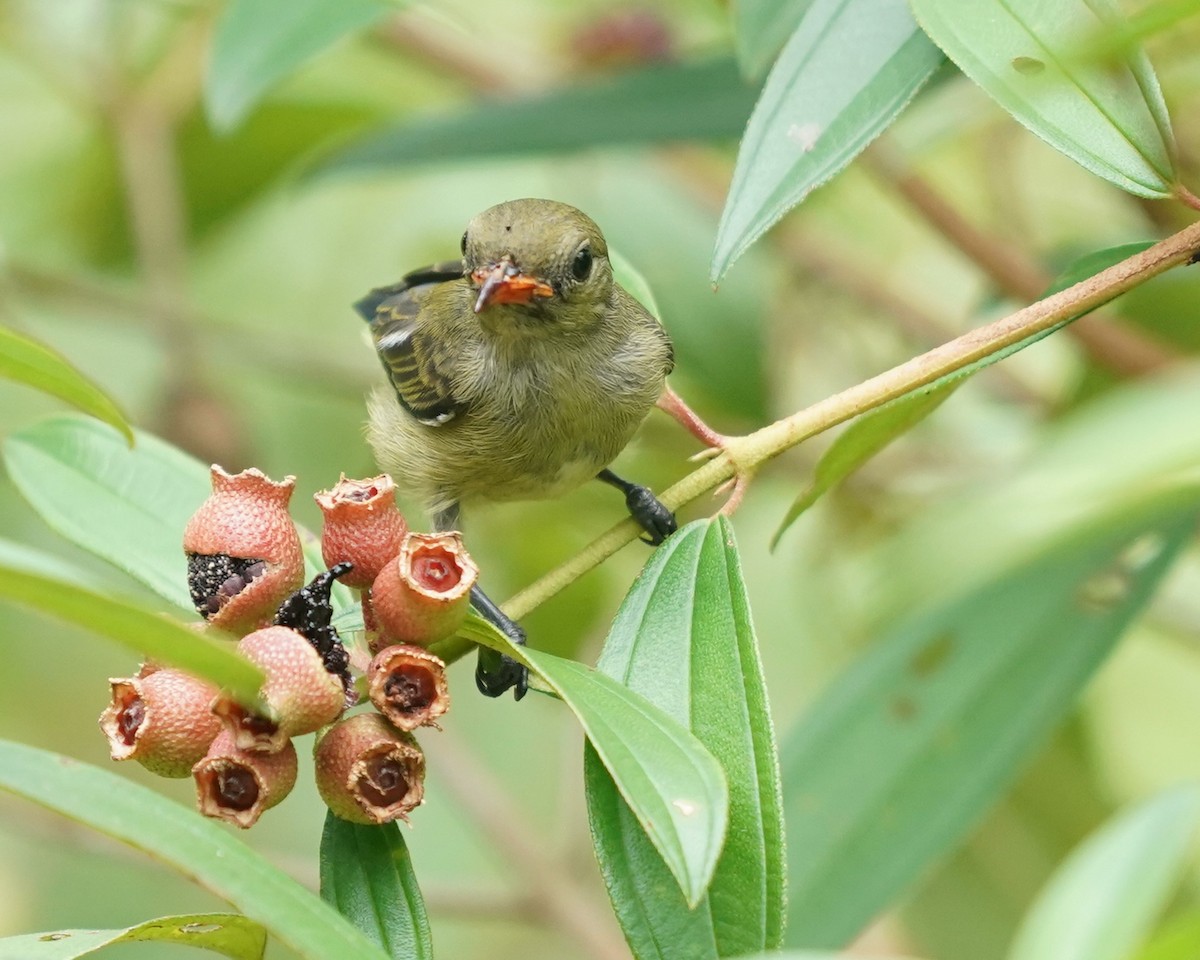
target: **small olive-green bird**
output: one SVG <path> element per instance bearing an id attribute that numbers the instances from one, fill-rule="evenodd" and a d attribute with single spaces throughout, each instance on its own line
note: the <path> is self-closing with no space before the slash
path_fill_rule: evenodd
<path id="1" fill-rule="evenodd" d="M 365 317 L 392 388 L 377 390 L 369 402 L 368 439 L 382 468 L 423 499 L 440 530 L 458 528 L 460 505 L 482 500 L 522 500 L 556 497 L 594 477 L 616 486 L 653 544 L 675 531 L 675 517 L 644 487 L 624 481 L 607 469 L 662 395 L 673 364 L 672 343 L 660 323 L 615 281 L 604 234 L 590 218 L 570 205 L 543 199 L 523 199 L 497 204 L 473 218 L 461 240 L 462 260 L 438 264 L 408 274 L 396 285 L 375 290 L 354 306 Z M 525 674 L 511 660 L 499 665 L 494 657 L 480 665 L 476 681 L 483 692 L 496 697 L 514 685 L 518 699 L 524 694 Z M 519 643 L 524 633 L 478 590 L 473 597 L 477 609 Z"/>

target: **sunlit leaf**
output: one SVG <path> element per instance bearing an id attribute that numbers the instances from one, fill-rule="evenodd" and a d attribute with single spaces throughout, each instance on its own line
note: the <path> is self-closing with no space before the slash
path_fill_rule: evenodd
<path id="1" fill-rule="evenodd" d="M 321 899 L 275 867 L 223 827 L 134 782 L 64 756 L 8 741 L 0 741 L 0 787 L 147 853 L 233 905 L 304 960 L 391 960 Z"/>
<path id="2" fill-rule="evenodd" d="M 691 910 L 592 749 L 585 756 L 585 779 L 594 845 L 615 910 L 636 958 L 725 957 L 777 946 L 782 938 L 784 847 L 778 764 L 765 687 L 736 548 L 730 523 L 723 516 L 713 521 L 697 521 L 675 534 L 656 552 L 622 604 L 597 667 L 657 704 L 680 723 L 686 724 L 722 763 L 730 789 L 729 829 L 708 894 Z"/>
<path id="3" fill-rule="evenodd" d="M 575 714 L 590 742 L 624 799 L 667 866 L 688 903 L 698 904 L 711 880 L 726 834 L 730 793 L 720 764 L 692 733 L 649 701 L 608 676 L 574 661 L 513 644 L 483 621 L 473 617 L 468 628 L 471 637 L 522 662 L 541 677 Z"/>
<path id="4" fill-rule="evenodd" d="M 0 939 L 0 960 L 71 960 L 91 954 L 113 944 L 139 942 L 166 943 L 194 947 L 221 954 L 234 960 L 261 960 L 266 946 L 266 930 L 256 922 L 238 914 L 195 914 L 157 918 L 124 929 L 104 930 L 71 929 L 31 934 Z"/>
<path id="5" fill-rule="evenodd" d="M 614 77 L 518 99 L 489 101 L 460 112 L 412 121 L 371 134 L 332 154 L 318 165 L 317 172 L 397 167 L 402 165 L 488 156 L 539 154 L 602 146 L 693 140 L 733 139 L 741 134 L 754 102 L 755 88 L 745 85 L 730 58 L 643 67 Z"/>
<path id="6" fill-rule="evenodd" d="M 1200 941 L 1200 912 L 1192 911 L 1165 925 L 1143 949 L 1132 955 L 1132 960 L 1194 960 L 1197 945 Z"/>
<path id="7" fill-rule="evenodd" d="M 710 273 L 715 282 L 756 239 L 813 190 L 836 174 L 885 129 L 940 64 L 943 56 L 915 24 L 905 0 L 815 0 L 772 68 L 740 145 L 737 163 L 719 228 Z"/>
<path id="8" fill-rule="evenodd" d="M 922 27 L 958 66 L 1024 126 L 1091 172 L 1140 197 L 1169 196 L 1175 176 L 1169 120 L 1156 77 L 1145 55 L 1135 49 L 1123 61 L 1100 64 L 1083 62 L 1075 54 L 1081 42 L 1099 30 L 1112 30 L 1120 24 L 1119 12 L 1111 0 L 1058 0 L 1054 4 L 1033 0 L 976 0 L 968 5 L 955 0 L 912 0 L 912 7 Z"/>
<path id="9" fill-rule="evenodd" d="M 1189 857 L 1191 840 L 1200 821 L 1200 787 L 1192 785 L 1172 789 L 1112 819 L 1077 848 L 1050 879 L 1027 914 L 1015 937 L 1007 960 L 1123 960 L 1142 942 L 1170 901 L 1184 873 Z"/>
<path id="10" fill-rule="evenodd" d="M 432 960 L 433 952 L 430 930 L 423 898 L 413 869 L 410 855 L 398 825 L 394 822 L 377 826 L 350 823 L 327 811 L 320 852 L 321 897 L 395 960 Z"/>
<path id="11" fill-rule="evenodd" d="M 42 344 L 0 325 L 0 376 L 25 384 L 57 397 L 119 430 L 129 443 L 133 444 L 133 436 L 130 426 L 116 404 L 110 397 L 59 354 Z"/>
<path id="12" fill-rule="evenodd" d="M 1196 527 L 1196 500 L 1181 507 L 1169 497 L 1119 522 L 1100 523 L 998 577 L 891 626 L 822 697 L 783 741 L 782 756 L 790 856 L 788 943 L 836 948 L 847 942 L 932 862 L 953 847 L 1019 771 L 1021 763 L 1065 715 L 1079 692 L 1144 603 Z"/>
<path id="13" fill-rule="evenodd" d="M 772 538 L 771 549 L 775 547 L 782 535 L 800 515 L 810 507 L 825 493 L 899 437 L 922 421 L 938 407 L 958 385 L 958 381 L 949 381 L 907 394 L 897 400 L 857 419 L 840 435 L 822 456 L 815 467 L 813 478 L 793 503 Z"/>
<path id="14" fill-rule="evenodd" d="M 46 614 L 100 634 L 142 656 L 183 669 L 228 690 L 244 703 L 253 702 L 263 681 L 263 672 L 235 653 L 233 645 L 210 639 L 168 618 L 127 601 L 100 594 L 80 586 L 25 570 L 0 564 L 0 597 L 32 608 Z"/>
<path id="15" fill-rule="evenodd" d="M 211 124 L 220 129 L 232 128 L 247 114 L 270 87 L 344 36 L 371 24 L 399 5 L 399 0 L 336 0 L 230 0 L 217 24 L 205 87 L 205 105 Z"/>

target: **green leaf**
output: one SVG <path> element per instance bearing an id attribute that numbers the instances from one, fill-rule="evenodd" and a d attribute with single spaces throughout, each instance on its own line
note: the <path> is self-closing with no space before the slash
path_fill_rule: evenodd
<path id="1" fill-rule="evenodd" d="M 6 470 L 19 491 L 51 528 L 71 541 L 115 565 L 182 610 L 194 612 L 187 585 L 187 567 L 182 545 L 183 526 L 211 491 L 208 471 L 202 464 L 150 434 L 138 430 L 136 447 L 129 449 L 116 434 L 94 421 L 72 415 L 47 419 L 8 437 L 3 450 Z"/>
<path id="2" fill-rule="evenodd" d="M 738 958 L 738 960 L 853 960 L 850 956 L 840 951 L 836 952 L 801 950 L 785 950 L 758 954 Z M 888 956 L 872 954 L 870 960 L 916 960 L 910 957 Z"/>
<path id="3" fill-rule="evenodd" d="M 320 863 L 321 897 L 395 960 L 432 960 L 433 953 L 430 930 L 423 900 L 404 839 L 396 822 L 375 826 L 349 823 L 328 811 L 321 842 Z"/>
<path id="4" fill-rule="evenodd" d="M 834 176 L 887 127 L 939 65 L 943 57 L 915 24 L 904 0 L 815 0 L 772 68 L 740 145 L 736 167 L 718 231 L 710 273 L 715 282 L 748 247 L 813 189 Z"/>
<path id="5" fill-rule="evenodd" d="M 147 853 L 199 883 L 261 925 L 303 960 L 388 960 L 385 955 L 333 909 L 220 826 L 138 784 L 71 758 L 16 743 L 0 740 L 0 787 Z"/>
<path id="6" fill-rule="evenodd" d="M 376 132 L 332 154 L 317 165 L 316 172 L 370 169 L 480 157 L 557 152 L 599 146 L 660 143 L 669 141 L 731 139 L 740 135 L 754 102 L 755 90 L 744 83 L 731 59 L 724 58 L 639 68 L 612 77 L 517 100 L 490 101 L 463 111 L 414 121 Z"/>
<path id="7" fill-rule="evenodd" d="M 267 935 L 261 925 L 241 915 L 216 913 L 160 917 L 124 929 L 104 930 L 63 930 L 18 936 L 0 939 L 0 960 L 74 960 L 113 944 L 133 942 L 153 942 L 183 945 L 208 950 L 236 960 L 261 960 L 265 952 Z"/>
<path id="8" fill-rule="evenodd" d="M 772 538 L 771 549 L 776 547 L 782 535 L 800 515 L 810 507 L 825 493 L 852 473 L 896 439 L 926 418 L 958 387 L 959 381 L 936 383 L 903 396 L 855 420 L 835 441 L 817 463 L 812 480 L 793 503 Z"/>
<path id="9" fill-rule="evenodd" d="M 228 690 L 243 703 L 254 703 L 264 678 L 261 671 L 237 654 L 232 644 L 215 641 L 161 615 L 126 601 L 106 596 L 68 582 L 0 564 L 0 596 L 102 635 L 141 655 L 178 667 Z"/>
<path id="10" fill-rule="evenodd" d="M 52 417 L 6 438 L 3 457 L 8 474 L 24 498 L 54 531 L 121 569 L 179 609 L 195 614 L 187 583 L 187 564 L 181 541 L 187 521 L 211 492 L 210 470 L 194 458 L 149 433 L 136 430 L 137 446 L 129 450 L 114 433 L 92 420 L 71 416 Z M 318 538 L 298 527 L 310 577 L 323 567 Z M 343 584 L 334 584 L 333 607 L 340 613 L 354 604 L 351 593 Z"/>
<path id="11" fill-rule="evenodd" d="M 1143 54 L 1137 50 L 1121 61 L 1103 64 L 1081 62 L 1074 54 L 1082 41 L 1096 31 L 1118 29 L 1121 21 L 1113 0 L 1058 0 L 1054 4 L 1033 0 L 980 0 L 968 7 L 955 0 L 912 0 L 912 7 L 923 28 L 957 65 L 1018 121 L 1055 148 L 1095 174 L 1138 196 L 1167 197 L 1174 181 L 1173 140 L 1165 105 L 1154 72 Z"/>
<path id="12" fill-rule="evenodd" d="M 1178 497 L 1168 495 L 1135 513 L 1093 525 L 996 578 L 899 622 L 883 636 L 829 689 L 784 740 L 782 759 L 790 850 L 788 943 L 837 948 L 850 939 L 932 862 L 955 845 L 1019 771 L 1022 762 L 1069 711 L 1079 691 L 1101 663 L 1193 533 L 1196 521 L 1196 496 L 1180 506 Z"/>
<path id="13" fill-rule="evenodd" d="M 1112 819 L 1077 848 L 1052 876 L 1020 925 L 1007 960 L 1123 960 L 1142 943 L 1169 902 L 1187 867 L 1190 843 L 1200 819 L 1200 786 L 1189 785 L 1169 790 Z"/>
<path id="14" fill-rule="evenodd" d="M 45 577 L 66 582 L 101 592 L 107 591 L 110 587 L 101 577 L 62 558 L 4 538 L 0 538 L 0 566 L 6 567 L 28 573 L 40 574 Z"/>
<path id="15" fill-rule="evenodd" d="M 131 446 L 134 440 L 131 428 L 116 404 L 109 396 L 59 354 L 42 344 L 0 325 L 0 375 L 36 388 L 57 397 L 119 430 Z"/>
<path id="16" fill-rule="evenodd" d="M 1079 257 L 1060 273 L 1043 294 L 1043 298 L 1047 297 L 1066 289 L 1153 246 L 1156 240 L 1131 242 L 1090 252 Z"/>
<path id="17" fill-rule="evenodd" d="M 733 7 L 736 52 L 742 69 L 748 77 L 762 76 L 793 33 L 814 0 L 739 0 Z"/>
<path id="18" fill-rule="evenodd" d="M 609 247 L 609 256 L 615 280 L 656 318 L 662 320 L 661 312 L 649 283 L 638 269 L 614 248 Z"/>
<path id="19" fill-rule="evenodd" d="M 658 851 L 690 906 L 699 902 L 710 882 L 725 838 L 730 794 L 720 764 L 696 737 L 655 705 L 604 674 L 575 661 L 516 645 L 474 615 L 465 630 L 472 638 L 519 661 L 541 677 L 575 714 L 604 766 L 612 776 L 621 795 Z"/>
<path id="20" fill-rule="evenodd" d="M 722 764 L 730 790 L 728 835 L 707 894 L 694 910 L 688 907 L 666 869 L 592 749 L 585 754 L 585 779 L 593 842 L 615 910 L 636 958 L 735 956 L 780 945 L 784 910 L 784 841 L 778 763 L 764 681 L 732 529 L 726 518 L 690 523 L 658 549 L 624 600 L 601 655 L 597 668 L 653 702 L 695 734 Z"/>
<path id="21" fill-rule="evenodd" d="M 1200 941 L 1200 912 L 1192 911 L 1167 924 L 1145 947 L 1133 956 L 1131 960 L 1195 960 L 1196 946 Z"/>
<path id="22" fill-rule="evenodd" d="M 206 111 L 212 126 L 228 131 L 239 123 L 271 86 L 346 35 L 378 20 L 397 5 L 381 0 L 230 0 L 217 24 L 204 92 Z"/>

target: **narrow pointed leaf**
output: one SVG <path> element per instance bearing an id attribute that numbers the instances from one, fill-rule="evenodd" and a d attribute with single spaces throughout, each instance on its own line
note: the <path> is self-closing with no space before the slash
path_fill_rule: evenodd
<path id="1" fill-rule="evenodd" d="M 480 619 L 472 618 L 468 630 L 473 638 L 522 662 L 541 677 L 577 717 L 594 750 L 613 779 L 620 794 L 651 841 L 689 905 L 699 903 L 711 880 L 725 838 L 730 794 L 720 764 L 691 732 L 648 700 L 604 674 L 574 661 L 524 647 L 517 647 Z"/>
<path id="2" fill-rule="evenodd" d="M 772 68 L 740 145 L 736 167 L 717 235 L 711 270 L 715 282 L 756 239 L 813 190 L 840 171 L 889 125 L 943 60 L 940 52 L 918 28 L 904 0 L 815 0 Z"/>
<path id="3" fill-rule="evenodd" d="M 585 780 L 594 845 L 615 910 L 637 960 L 735 956 L 780 945 L 784 910 L 784 846 L 778 764 L 764 681 L 732 529 L 726 518 L 696 522 L 675 534 L 656 552 L 628 594 L 610 632 L 597 668 L 647 697 L 689 728 L 721 762 L 731 789 L 728 836 L 706 897 L 692 911 L 670 883 L 666 867 L 629 811 L 592 750 L 585 755 Z"/>
<path id="4" fill-rule="evenodd" d="M 347 34 L 370 25 L 398 5 L 378 0 L 230 0 L 217 24 L 205 87 L 205 106 L 211 123 L 218 129 L 227 130 L 235 126 L 273 85 Z"/>
<path id="5" fill-rule="evenodd" d="M 1164 792 L 1112 819 L 1077 848 L 1055 872 L 1022 921 L 1007 960 L 1124 960 L 1140 945 L 1170 901 L 1186 870 L 1191 842 L 1200 819 L 1200 787 L 1189 785 Z"/>
<path id="6" fill-rule="evenodd" d="M 1167 112 L 1155 74 L 1144 54 L 1135 49 L 1122 60 L 1105 63 L 1086 62 L 1076 55 L 1082 42 L 1099 31 L 1118 29 L 1122 21 L 1112 0 L 1058 0 L 1052 4 L 1033 0 L 913 0 L 912 7 L 922 27 L 953 61 L 1021 124 L 1093 173 L 1138 196 L 1167 197 L 1175 179 L 1172 138 Z"/>
<path id="7" fill-rule="evenodd" d="M 244 703 L 253 703 L 263 680 L 263 672 L 236 653 L 232 644 L 212 640 L 166 617 L 127 601 L 107 596 L 74 584 L 20 569 L 0 564 L 0 597 L 30 607 L 46 614 L 100 634 L 140 655 L 183 669 L 226 689 Z"/>
<path id="8" fill-rule="evenodd" d="M 119 930 L 62 930 L 0 939 L 0 960 L 75 960 L 114 944 L 137 942 L 169 943 L 203 949 L 237 960 L 262 960 L 266 945 L 266 930 L 259 924 L 241 915 L 216 913 L 161 917 Z"/>
<path id="9" fill-rule="evenodd" d="M 736 51 L 741 68 L 748 77 L 758 77 L 765 73 L 815 0 L 739 0 L 733 7 Z"/>
<path id="10" fill-rule="evenodd" d="M 771 548 L 775 547 L 782 535 L 800 515 L 810 507 L 825 493 L 852 473 L 900 436 L 925 419 L 956 389 L 960 381 L 948 381 L 910 393 L 854 421 L 835 441 L 817 462 L 812 480 L 792 504 L 772 539 Z"/>
<path id="11" fill-rule="evenodd" d="M 756 89 L 743 82 L 732 59 L 720 58 L 638 68 L 615 76 L 520 99 L 489 101 L 457 113 L 413 120 L 368 135 L 324 159 L 314 168 L 316 173 L 363 169 L 390 169 L 401 165 L 488 156 L 524 155 L 607 146 L 695 140 L 734 139 L 742 133 L 754 102 Z"/>
<path id="12" fill-rule="evenodd" d="M 375 826 L 349 823 L 328 811 L 322 836 L 320 857 L 321 897 L 395 960 L 432 960 L 433 952 L 428 918 L 407 847 L 396 822 Z"/>
<path id="13" fill-rule="evenodd" d="M 274 866 L 223 827 L 134 782 L 68 757 L 16 743 L 0 740 L 0 789 L 13 793 L 138 849 L 194 880 L 260 925 L 303 960 L 391 960 L 320 898 Z"/>
<path id="14" fill-rule="evenodd" d="M 132 430 L 115 402 L 101 389 L 59 354 L 42 344 L 5 327 L 0 327 L 0 376 L 28 385 L 59 398 L 119 430 L 130 445 L 134 442 Z"/>
<path id="15" fill-rule="evenodd" d="M 986 583 L 898 623 L 839 678 L 784 740 L 782 758 L 790 851 L 788 944 L 832 948 L 844 945 L 942 853 L 952 848 L 1015 777 L 1023 761 L 1070 709 L 1079 690 L 1100 665 L 1195 530 L 1197 501 L 1169 497 L 1132 515 L 1099 524 Z"/>

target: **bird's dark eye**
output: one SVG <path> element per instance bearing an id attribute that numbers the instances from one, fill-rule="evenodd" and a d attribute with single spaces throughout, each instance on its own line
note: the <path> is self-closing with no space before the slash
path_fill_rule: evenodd
<path id="1" fill-rule="evenodd" d="M 589 246 L 585 244 L 577 252 L 572 263 L 572 274 L 577 281 L 583 281 L 589 276 L 593 261 L 593 257 Z"/>
<path id="2" fill-rule="evenodd" d="M 460 246 L 462 254 L 465 256 L 467 247 L 468 235 L 464 230 L 461 240 Z"/>

